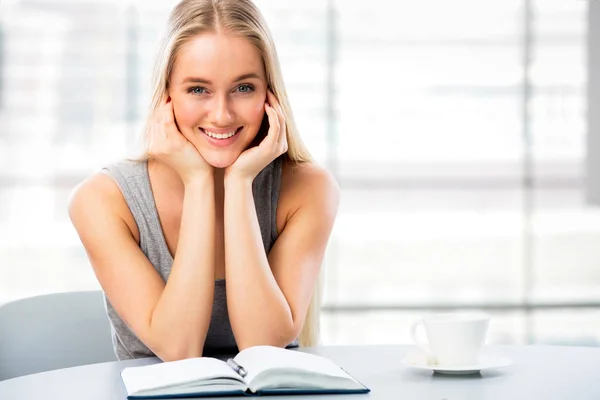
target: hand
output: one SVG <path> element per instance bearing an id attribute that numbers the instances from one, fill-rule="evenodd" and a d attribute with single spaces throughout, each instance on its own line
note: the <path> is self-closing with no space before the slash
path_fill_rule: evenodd
<path id="1" fill-rule="evenodd" d="M 286 127 L 284 114 L 282 109 L 274 94 L 269 90 L 267 93 L 267 101 L 264 107 L 268 117 L 269 127 L 268 134 L 258 146 L 252 147 L 244 151 L 231 166 L 226 169 L 226 175 L 227 179 L 238 179 L 246 180 L 251 182 L 266 166 L 282 154 L 286 152 L 288 148 Z"/>
<path id="2" fill-rule="evenodd" d="M 170 97 L 165 97 L 165 100 L 158 110 L 156 115 L 150 127 L 149 134 L 150 138 L 148 152 L 151 157 L 164 163 L 177 172 L 180 177 L 185 184 L 197 176 L 209 173 L 212 177 L 212 167 L 203 158 L 197 150 L 181 133 L 176 125 L 174 117 L 173 104 Z"/>

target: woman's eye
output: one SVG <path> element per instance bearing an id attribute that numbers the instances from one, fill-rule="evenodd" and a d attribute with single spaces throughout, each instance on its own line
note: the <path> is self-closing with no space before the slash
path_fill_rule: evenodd
<path id="1" fill-rule="evenodd" d="M 188 93 L 197 94 L 203 94 L 205 93 L 205 89 L 202 87 L 190 87 L 192 88 L 188 89 Z"/>
<path id="2" fill-rule="evenodd" d="M 255 88 L 251 85 L 247 84 L 243 84 L 243 85 L 238 86 L 238 91 L 242 93 L 249 93 L 253 91 L 254 89 Z"/>

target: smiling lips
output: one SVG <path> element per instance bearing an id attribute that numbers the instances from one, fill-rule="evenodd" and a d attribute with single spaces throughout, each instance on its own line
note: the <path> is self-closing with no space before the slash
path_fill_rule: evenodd
<path id="1" fill-rule="evenodd" d="M 238 132 L 239 128 L 235 130 L 230 130 L 232 131 L 222 133 L 206 130 L 201 128 L 202 131 L 207 135 L 213 138 L 218 139 L 227 139 L 233 136 Z"/>
<path id="2" fill-rule="evenodd" d="M 242 127 L 236 129 L 226 130 L 211 130 L 200 128 L 200 129 L 204 134 L 208 141 L 210 143 L 217 146 L 226 146 L 234 142 L 237 138 L 238 134 L 242 129 Z"/>

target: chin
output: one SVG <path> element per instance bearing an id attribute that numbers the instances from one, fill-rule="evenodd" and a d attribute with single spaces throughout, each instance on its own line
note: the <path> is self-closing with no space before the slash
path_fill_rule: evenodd
<path id="1" fill-rule="evenodd" d="M 208 164 L 215 168 L 226 168 L 232 165 L 238 158 L 239 154 L 208 154 L 204 155 L 204 153 L 202 156 Z"/>

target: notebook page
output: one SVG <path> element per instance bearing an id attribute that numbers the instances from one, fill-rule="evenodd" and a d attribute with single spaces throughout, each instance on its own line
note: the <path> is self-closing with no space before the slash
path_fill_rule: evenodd
<path id="1" fill-rule="evenodd" d="M 256 346 L 244 350 L 235 357 L 235 361 L 246 369 L 247 373 L 245 378 L 249 382 L 257 375 L 266 370 L 280 368 L 291 368 L 309 371 L 323 375 L 353 379 L 337 365 L 329 359 L 319 356 L 311 354 L 269 346 Z"/>
<path id="2" fill-rule="evenodd" d="M 161 363 L 147 366 L 125 368 L 121 373 L 122 379 L 129 394 L 135 393 L 140 391 L 159 388 L 174 387 L 188 383 L 201 380 L 206 380 L 214 378 L 231 378 L 243 383 L 242 378 L 223 361 L 214 358 L 202 357 Z"/>

